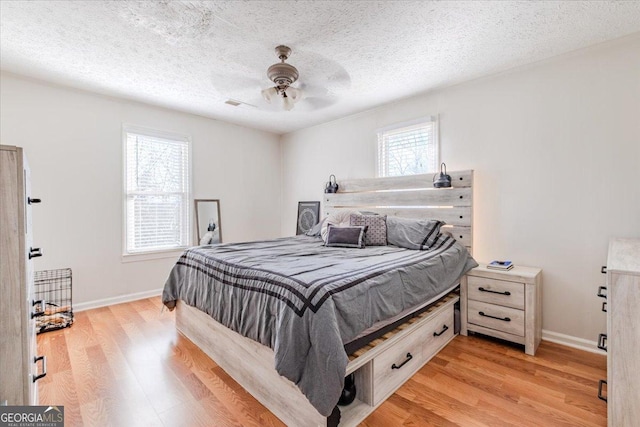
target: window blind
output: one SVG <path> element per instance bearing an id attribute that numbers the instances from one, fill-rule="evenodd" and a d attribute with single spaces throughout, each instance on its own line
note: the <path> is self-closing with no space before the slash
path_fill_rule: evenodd
<path id="1" fill-rule="evenodd" d="M 421 122 L 408 125 L 399 125 L 378 131 L 378 176 L 385 177 L 430 173 L 436 172 L 438 161 L 437 121 L 434 117 Z"/>
<path id="2" fill-rule="evenodd" d="M 189 139 L 171 139 L 131 132 L 126 132 L 126 204 L 126 253 L 136 253 L 183 247 L 188 246 L 189 236 Z"/>

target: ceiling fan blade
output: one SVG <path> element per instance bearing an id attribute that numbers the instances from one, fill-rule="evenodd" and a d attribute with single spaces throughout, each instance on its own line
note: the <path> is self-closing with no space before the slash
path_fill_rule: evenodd
<path id="1" fill-rule="evenodd" d="M 315 111 L 323 109 L 333 105 L 338 102 L 338 98 L 334 97 L 309 97 L 304 99 L 296 105 L 296 110 L 304 112 Z"/>
<path id="2" fill-rule="evenodd" d="M 321 96 L 322 90 L 328 94 L 338 94 L 343 93 L 349 89 L 351 85 L 351 80 L 347 71 L 337 62 L 331 59 L 315 53 L 304 51 L 294 52 L 290 60 L 291 63 L 297 67 L 300 73 L 299 86 L 304 90 L 310 90 L 314 95 Z"/>

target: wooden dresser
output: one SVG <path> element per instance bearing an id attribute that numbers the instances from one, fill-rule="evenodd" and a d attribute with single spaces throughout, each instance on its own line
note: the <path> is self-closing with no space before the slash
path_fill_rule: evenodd
<path id="1" fill-rule="evenodd" d="M 640 239 L 611 239 L 609 247 L 607 265 L 607 388 L 608 414 L 608 426 L 615 427 L 637 426 L 640 421 L 640 263 Z"/>
<path id="2" fill-rule="evenodd" d="M 32 247 L 31 222 L 31 205 L 40 201 L 30 197 L 29 169 L 22 149 L 18 147 L 0 145 L 0 331 L 0 404 L 17 405 L 37 405 L 37 390 L 35 382 L 46 374 L 46 362 L 44 357 L 36 357 L 35 316 L 43 304 L 33 304 L 33 258 L 41 255 L 40 250 Z M 42 373 L 38 375 L 38 370 L 41 365 Z"/>

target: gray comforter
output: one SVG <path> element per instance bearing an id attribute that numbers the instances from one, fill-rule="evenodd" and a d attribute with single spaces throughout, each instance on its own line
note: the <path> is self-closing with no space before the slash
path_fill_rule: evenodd
<path id="1" fill-rule="evenodd" d="M 362 249 L 328 248 L 318 238 L 303 236 L 266 241 L 198 247 L 185 251 L 171 272 L 164 288 L 162 300 L 169 309 L 173 309 L 178 299 L 207 313 L 223 325 L 274 350 L 276 369 L 279 374 L 294 382 L 322 415 L 329 417 L 341 394 L 348 359 L 343 345 L 374 324 L 438 295 L 457 282 L 465 272 L 477 265 L 464 247 L 448 236 L 442 235 L 434 247 L 427 251 L 408 250 L 392 246 L 375 246 Z"/>

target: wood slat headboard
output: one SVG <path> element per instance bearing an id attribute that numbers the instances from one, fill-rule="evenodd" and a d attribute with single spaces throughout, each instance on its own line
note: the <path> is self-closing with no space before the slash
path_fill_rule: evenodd
<path id="1" fill-rule="evenodd" d="M 437 219 L 447 223 L 442 230 L 449 232 L 472 253 L 473 243 L 473 170 L 449 172 L 452 178 L 452 188 L 434 188 L 432 184 L 433 174 L 394 177 L 359 179 L 338 181 L 339 187 L 338 193 L 325 193 L 323 199 L 323 211 L 326 216 L 339 209 L 354 209 L 389 215 L 412 218 Z"/>

